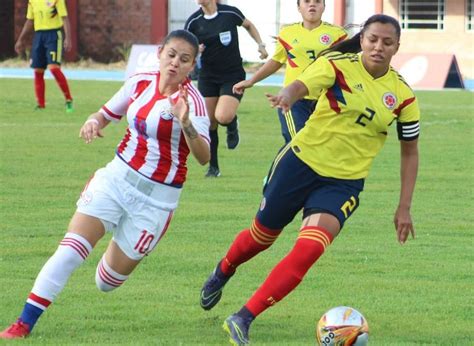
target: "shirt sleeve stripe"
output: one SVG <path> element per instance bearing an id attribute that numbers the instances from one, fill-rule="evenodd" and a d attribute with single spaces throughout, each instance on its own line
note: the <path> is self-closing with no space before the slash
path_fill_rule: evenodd
<path id="1" fill-rule="evenodd" d="M 109 120 L 119 120 L 123 117 L 112 112 L 104 105 L 101 109 L 103 115 Z"/>
<path id="2" fill-rule="evenodd" d="M 398 108 L 393 111 L 394 114 L 398 117 L 403 109 L 404 108 L 415 101 L 416 98 L 414 97 L 407 99 L 400 104 Z"/>

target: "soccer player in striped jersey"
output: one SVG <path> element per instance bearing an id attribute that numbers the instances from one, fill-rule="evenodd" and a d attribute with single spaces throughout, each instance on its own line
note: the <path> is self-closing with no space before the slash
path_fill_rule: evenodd
<path id="1" fill-rule="evenodd" d="M 321 18 L 325 9 L 325 0 L 298 0 L 297 5 L 303 21 L 282 27 L 278 35 L 276 47 L 273 57 L 264 64 L 250 79 L 239 82 L 233 88 L 234 92 L 241 94 L 248 88 L 278 71 L 282 65 L 286 63 L 284 86 L 290 85 L 304 70 L 309 65 L 314 61 L 320 52 L 334 45 L 347 38 L 347 33 L 343 28 L 324 22 Z M 289 142 L 304 125 L 314 110 L 317 101 L 308 95 L 300 100 L 296 101 L 288 111 L 284 113 L 281 109 L 277 110 L 285 143 Z"/>
<path id="2" fill-rule="evenodd" d="M 72 98 L 67 80 L 60 67 L 62 59 L 63 47 L 67 52 L 72 48 L 70 27 L 65 0 L 50 1 L 40 0 L 29 0 L 28 3 L 26 21 L 15 45 L 16 52 L 20 54 L 25 50 L 24 39 L 30 32 L 34 30 L 34 34 L 33 43 L 31 51 L 31 66 L 34 70 L 34 81 L 37 104 L 36 108 L 41 109 L 45 108 L 45 87 L 44 74 L 46 67 L 50 71 L 64 95 L 66 104 L 66 112 L 73 112 L 73 107 Z M 63 38 L 63 33 L 62 28 L 64 28 L 64 41 Z"/>
<path id="3" fill-rule="evenodd" d="M 132 76 L 114 96 L 97 112 L 92 114 L 80 129 L 80 136 L 88 143 L 103 135 L 102 130 L 111 122 L 117 122 L 123 118 L 129 123 L 126 133 L 117 148 L 115 158 L 104 168 L 97 170 L 82 192 L 77 203 L 77 210 L 69 224 L 68 231 L 56 251 L 43 267 L 36 280 L 19 319 L 0 334 L 0 339 L 20 338 L 29 335 L 40 316 L 62 290 L 72 273 L 82 264 L 98 241 L 103 237 L 106 231 L 113 231 L 113 237 L 105 253 L 97 266 L 96 283 L 99 290 L 109 292 L 121 286 L 140 262 L 143 257 L 151 253 L 168 228 L 186 178 L 187 169 L 186 162 L 190 152 L 202 166 L 209 161 L 209 120 L 203 98 L 187 77 L 194 67 L 199 48 L 197 38 L 186 30 L 177 30 L 168 34 L 159 50 L 160 71 L 155 73 L 145 73 Z"/>
<path id="4" fill-rule="evenodd" d="M 404 80 L 390 65 L 391 58 L 398 51 L 400 39 L 400 26 L 396 19 L 385 15 L 374 15 L 366 21 L 360 33 L 332 48 L 332 52 L 322 55 L 301 74 L 295 81 L 280 91 L 278 95 L 267 95 L 272 106 L 288 110 L 296 101 L 307 95 L 319 98 L 316 109 L 300 132 L 277 154 L 264 189 L 262 202 L 251 227 L 239 233 L 230 248 L 206 282 L 201 292 L 201 306 L 205 309 L 211 309 L 221 298 L 223 287 L 235 273 L 237 267 L 271 246 L 286 225 L 290 223 L 299 211 L 303 209 L 303 221 L 294 247 L 274 268 L 264 282 L 240 310 L 226 319 L 224 325 L 235 345 L 247 344 L 250 324 L 261 313 L 279 301 L 296 288 L 310 268 L 324 252 L 341 230 L 345 222 L 359 206 L 359 197 L 374 157 L 379 153 L 387 137 L 390 124 L 396 123 L 401 150 L 401 182 L 399 203 L 393 220 L 398 241 L 403 244 L 414 231 L 410 210 L 418 170 L 418 144 L 420 111 L 416 97 Z"/>

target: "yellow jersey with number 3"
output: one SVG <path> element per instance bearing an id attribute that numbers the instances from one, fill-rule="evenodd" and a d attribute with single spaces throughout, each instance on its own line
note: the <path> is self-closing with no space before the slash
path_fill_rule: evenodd
<path id="1" fill-rule="evenodd" d="M 63 22 L 62 17 L 67 16 L 67 9 L 65 4 L 65 0 L 29 0 L 28 3 L 27 14 L 26 18 L 34 21 L 34 31 L 43 30 L 50 30 L 59 29 L 63 26 Z"/>
<path id="2" fill-rule="evenodd" d="M 329 56 L 322 56 L 309 66 L 297 79 L 305 84 L 309 91 L 309 96 L 318 98 L 317 107 L 303 128 L 292 140 L 291 146 L 296 155 L 320 175 L 343 179 L 358 179 L 367 177 L 372 162 L 385 143 L 390 125 L 396 120 L 399 140 L 409 141 L 417 139 L 419 134 L 419 123 L 420 113 L 417 100 L 412 90 L 398 73 L 392 68 L 382 77 L 374 79 L 363 66 L 360 54 L 347 53 L 347 54 L 334 53 Z"/>
<path id="3" fill-rule="evenodd" d="M 272 59 L 282 64 L 286 64 L 285 76 L 284 81 L 284 86 L 288 85 L 298 77 L 308 65 L 315 61 L 320 52 L 347 38 L 347 33 L 343 28 L 323 21 L 318 27 L 311 30 L 306 29 L 301 22 L 285 26 L 281 29 L 277 38 L 277 42 L 275 52 Z"/>

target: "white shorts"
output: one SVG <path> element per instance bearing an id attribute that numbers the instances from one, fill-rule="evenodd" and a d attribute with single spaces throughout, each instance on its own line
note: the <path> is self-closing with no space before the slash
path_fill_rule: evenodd
<path id="1" fill-rule="evenodd" d="M 124 253 L 133 260 L 139 260 L 152 251 L 166 231 L 179 200 L 181 189 L 152 181 L 135 171 L 119 158 L 115 157 L 107 166 L 96 171 L 94 175 L 86 185 L 77 203 L 77 212 L 101 219 L 106 231 L 113 231 L 113 239 Z"/>

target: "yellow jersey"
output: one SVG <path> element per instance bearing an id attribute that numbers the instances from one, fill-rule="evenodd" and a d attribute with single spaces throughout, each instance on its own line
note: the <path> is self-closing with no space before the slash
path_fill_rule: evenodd
<path id="1" fill-rule="evenodd" d="M 304 71 L 298 78 L 308 89 L 311 96 L 319 99 L 316 108 L 303 129 L 292 139 L 291 146 L 296 155 L 320 175 L 342 179 L 361 179 L 367 176 L 372 162 L 385 143 L 390 125 L 396 120 L 399 140 L 409 141 L 418 138 L 420 113 L 417 100 L 412 90 L 398 73 L 392 68 L 382 77 L 374 79 L 363 66 L 360 54 L 348 53 L 344 54 L 338 53 L 319 58 Z"/>
<path id="2" fill-rule="evenodd" d="M 65 0 L 28 0 L 27 14 L 26 18 L 34 21 L 34 31 L 43 30 L 50 30 L 59 29 L 63 26 L 63 22 L 62 17 L 67 17 L 67 9 L 65 4 Z"/>
<path id="3" fill-rule="evenodd" d="M 286 64 L 286 68 L 284 80 L 284 86 L 286 86 L 295 80 L 303 71 L 308 65 L 315 61 L 320 52 L 347 38 L 347 34 L 344 29 L 326 22 L 322 22 L 318 27 L 311 30 L 306 29 L 301 22 L 283 27 L 280 31 L 278 37 L 275 52 L 272 59 L 282 64 Z"/>

